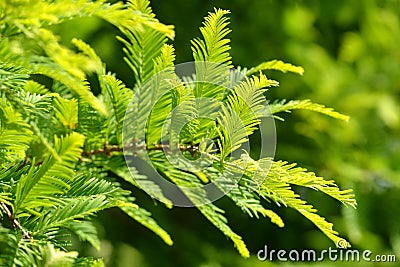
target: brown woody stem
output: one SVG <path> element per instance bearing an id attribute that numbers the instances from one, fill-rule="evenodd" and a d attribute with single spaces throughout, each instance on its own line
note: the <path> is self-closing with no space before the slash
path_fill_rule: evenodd
<path id="1" fill-rule="evenodd" d="M 157 144 L 153 146 L 149 147 L 144 145 L 141 145 L 137 143 L 133 143 L 129 144 L 123 148 L 116 145 L 109 145 L 106 143 L 103 148 L 87 151 L 82 152 L 82 156 L 85 157 L 89 157 L 93 155 L 99 154 L 112 155 L 112 152 L 121 152 L 125 149 L 128 149 L 134 151 L 132 152 L 142 151 L 147 150 L 145 151 L 159 150 L 163 151 L 167 150 L 171 150 L 171 146 L 167 144 Z M 190 152 L 191 156 L 194 157 L 199 150 L 199 149 L 198 145 L 193 145 L 192 143 L 189 145 L 183 145 L 179 146 L 179 150 L 181 151 L 185 151 Z"/>
<path id="2" fill-rule="evenodd" d="M 13 214 L 12 213 L 4 202 L 0 202 L 0 206 L 5 212 L 12 223 L 14 227 L 16 227 L 22 231 L 23 237 L 27 239 L 31 239 L 32 237 L 28 231 L 23 227 L 17 219 L 13 218 Z"/>

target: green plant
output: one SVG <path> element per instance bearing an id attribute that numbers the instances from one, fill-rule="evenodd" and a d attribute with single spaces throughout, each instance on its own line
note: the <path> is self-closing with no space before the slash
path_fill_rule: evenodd
<path id="1" fill-rule="evenodd" d="M 221 209 L 209 201 L 202 185 L 214 182 L 223 192 L 229 186 L 226 196 L 251 217 L 268 217 L 281 228 L 284 222 L 276 213 L 264 207 L 266 201 L 293 208 L 310 220 L 329 238 L 339 246 L 348 247 L 347 241 L 340 239 L 330 223 L 316 213 L 315 209 L 292 190 L 291 185 L 307 187 L 324 193 L 350 206 L 356 206 L 351 190 L 341 191 L 332 180 L 326 180 L 292 164 L 270 158 L 252 159 L 246 152 L 234 157 L 241 147 L 258 128 L 262 117 L 277 117 L 276 113 L 298 109 L 313 110 L 339 119 L 348 120 L 346 116 L 308 100 L 270 102 L 270 113 L 265 111 L 263 100 L 268 87 L 277 86 L 277 82 L 267 78 L 263 72 L 273 70 L 303 74 L 302 68 L 276 60 L 263 63 L 252 69 L 238 68 L 239 77 L 231 77 L 233 68 L 229 51 L 228 11 L 217 9 L 207 17 L 201 30 L 202 38 L 192 40 L 192 49 L 198 76 L 181 79 L 174 73 L 174 48 L 166 42 L 174 36 L 173 28 L 160 23 L 154 16 L 147 0 L 131 0 L 128 4 L 65 0 L 61 1 L 6 1 L 1 3 L 0 50 L 1 65 L 0 146 L 1 157 L 0 184 L 1 225 L 0 250 L 1 263 L 8 266 L 102 266 L 101 259 L 79 258 L 77 252 L 68 251 L 68 234 L 73 234 L 99 248 L 99 239 L 91 218 L 103 209 L 118 208 L 159 235 L 167 244 L 172 245 L 171 237 L 152 218 L 149 212 L 139 207 L 130 192 L 122 188 L 118 181 L 125 181 L 148 191 L 171 208 L 174 203 L 158 185 L 137 172 L 133 166 L 126 167 L 123 150 L 132 151 L 134 156 L 148 159 L 163 176 L 178 187 L 205 217 L 230 239 L 243 257 L 249 257 L 249 252 L 241 237 L 229 227 Z M 111 73 L 107 72 L 105 65 L 90 46 L 81 40 L 73 39 L 74 50 L 61 45 L 51 26 L 68 20 L 90 16 L 97 16 L 116 26 L 123 35 L 118 39 L 124 44 L 125 60 L 132 71 L 135 87 L 128 88 Z M 173 143 L 186 159 L 197 159 L 204 156 L 209 168 L 182 170 L 167 159 Z M 98 78 L 100 92 L 95 96 L 96 86 L 88 82 L 88 75 L 94 75 Z M 165 120 L 170 122 L 167 132 L 173 137 L 168 144 L 163 141 Z M 216 110 L 213 119 L 198 116 L 206 109 Z M 207 106 L 196 101 L 202 98 L 216 100 Z M 184 125 L 176 134 L 173 124 Z M 167 117 L 176 107 L 179 112 L 171 117 Z M 240 180 L 232 180 L 236 173 L 240 175 Z M 213 146 L 203 140 L 212 140 Z"/>

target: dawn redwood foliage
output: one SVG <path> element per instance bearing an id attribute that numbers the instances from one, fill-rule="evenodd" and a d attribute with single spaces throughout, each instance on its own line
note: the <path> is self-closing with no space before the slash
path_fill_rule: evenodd
<path id="1" fill-rule="evenodd" d="M 130 191 L 121 187 L 118 179 L 149 191 L 168 207 L 173 209 L 174 201 L 155 183 L 126 162 L 145 157 L 153 163 L 154 168 L 170 182 L 178 186 L 204 217 L 230 239 L 242 257 L 249 257 L 250 253 L 241 237 L 231 229 L 222 209 L 208 201 L 202 185 L 213 182 L 223 190 L 224 183 L 232 185 L 226 195 L 245 213 L 256 218 L 267 217 L 280 228 L 284 226 L 283 220 L 267 206 L 274 204 L 295 209 L 313 223 L 338 246 L 345 247 L 349 245 L 315 209 L 292 190 L 292 184 L 320 191 L 346 205 L 356 207 L 356 202 L 351 190 L 340 190 L 333 180 L 326 180 L 293 164 L 268 158 L 254 159 L 246 152 L 241 152 L 241 146 L 259 127 L 261 117 L 272 116 L 279 119 L 277 113 L 300 109 L 316 111 L 346 121 L 348 117 L 309 100 L 273 100 L 268 98 L 268 87 L 278 86 L 278 82 L 268 79 L 265 72 L 272 70 L 302 74 L 302 68 L 277 60 L 267 61 L 253 68 L 236 67 L 240 75 L 231 75 L 233 68 L 229 44 L 228 11 L 217 9 L 209 13 L 200 29 L 201 37 L 193 40 L 191 46 L 198 74 L 210 83 L 192 83 L 197 77 L 178 78 L 174 71 L 173 27 L 159 22 L 153 14 L 148 0 L 131 0 L 127 4 L 85 0 L 25 1 L 8 0 L 0 2 L 0 212 L 0 262 L 2 266 L 103 266 L 103 260 L 79 257 L 77 251 L 70 251 L 64 236 L 72 233 L 99 250 L 100 242 L 92 218 L 103 209 L 118 208 L 154 232 L 170 246 L 173 242 L 169 235 L 140 203 Z M 104 63 L 91 46 L 79 39 L 71 39 L 74 49 L 62 45 L 50 26 L 70 20 L 92 16 L 99 17 L 118 28 L 126 56 L 125 61 L 132 71 L 133 88 L 129 88 L 112 73 L 108 72 Z M 180 152 L 187 158 L 206 158 L 209 166 L 201 170 L 184 170 L 168 161 L 169 146 L 162 139 L 168 115 L 179 106 L 181 112 L 174 119 L 188 120 L 176 138 Z M 214 105 L 224 107 L 215 109 L 215 119 L 204 118 L 199 115 L 202 109 L 212 109 Z M 88 81 L 88 75 L 96 75 L 101 93 L 94 94 L 93 86 Z M 135 124 L 128 136 L 124 136 L 124 122 L 128 116 Z M 226 174 L 220 183 L 221 174 L 240 173 L 241 178 L 233 183 Z M 213 99 L 212 105 L 207 107 L 197 102 L 199 98 Z M 155 76 L 158 82 L 150 88 L 143 86 Z M 126 146 L 135 151 L 131 157 L 123 156 Z M 263 109 L 262 100 L 268 99 L 269 111 Z M 39 77 L 47 77 L 51 82 L 41 84 Z M 213 146 L 205 145 L 205 139 L 212 140 Z M 237 129 L 237 119 L 242 127 Z M 158 100 L 153 96 L 162 94 Z"/>

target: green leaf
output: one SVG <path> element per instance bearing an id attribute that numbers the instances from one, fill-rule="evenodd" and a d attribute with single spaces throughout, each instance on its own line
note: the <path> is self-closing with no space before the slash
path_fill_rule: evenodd
<path id="1" fill-rule="evenodd" d="M 202 214 L 216 227 L 224 234 L 231 239 L 235 246 L 238 251 L 242 257 L 246 258 L 250 257 L 250 253 L 241 237 L 234 232 L 232 230 L 227 224 L 226 218 L 222 215 L 223 211 L 212 204 L 202 205 L 197 207 Z"/>
<path id="2" fill-rule="evenodd" d="M 117 206 L 105 196 L 91 196 L 76 198 L 62 198 L 62 205 L 59 206 L 53 209 L 48 210 L 39 221 L 38 225 L 35 230 L 35 233 L 40 233 L 44 234 L 50 231 L 64 226 L 71 227 L 70 223 L 78 220 L 87 219 L 99 211 L 112 207 Z"/>
<path id="3" fill-rule="evenodd" d="M 146 210 L 142 208 L 122 207 L 121 208 L 122 212 L 123 211 L 129 216 L 144 226 L 152 231 L 157 235 L 168 245 L 172 245 L 174 243 L 173 242 L 170 236 L 164 229 L 160 227 L 156 221 L 151 217 L 151 213 Z"/>
<path id="4" fill-rule="evenodd" d="M 229 25 L 228 18 L 224 16 L 230 13 L 227 10 L 215 9 L 213 13 L 210 12 L 203 23 L 204 27 L 199 28 L 203 36 L 203 40 L 197 38 L 191 41 L 193 56 L 196 62 L 195 64 L 196 72 L 196 82 L 194 90 L 194 94 L 196 98 L 203 97 L 213 98 L 222 100 L 226 88 L 229 84 L 229 71 L 231 67 L 231 57 L 229 53 L 230 48 L 229 44 L 230 40 L 225 37 L 229 34 L 230 30 L 227 26 Z"/>
<path id="5" fill-rule="evenodd" d="M 227 105 L 221 107 L 220 116 L 217 118 L 218 122 L 221 126 L 219 130 L 219 136 L 221 140 L 221 160 L 225 159 L 229 154 L 238 149 L 240 145 L 248 141 L 248 136 L 252 134 L 257 128 L 260 122 L 259 119 L 265 115 L 267 111 L 265 98 L 263 94 L 266 90 L 265 87 L 277 86 L 277 82 L 267 79 L 265 75 L 261 74 L 259 77 L 255 76 L 249 79 L 246 79 L 235 86 L 227 97 Z"/>
<path id="6" fill-rule="evenodd" d="M 137 86 L 132 100 L 129 104 L 124 123 L 124 132 L 126 135 L 124 139 L 126 143 L 138 142 L 142 142 L 146 141 L 149 146 L 153 145 L 159 141 L 163 125 L 172 108 L 171 91 L 175 86 L 175 82 L 177 78 L 174 72 L 173 64 L 174 56 L 172 47 L 165 45 L 161 49 L 161 54 L 153 60 L 154 65 L 152 70 L 154 74 L 145 81 Z M 150 132 L 153 134 L 145 134 Z"/>
<path id="7" fill-rule="evenodd" d="M 234 232 L 232 230 L 227 224 L 227 219 L 222 214 L 223 210 L 212 204 L 203 204 L 209 202 L 205 192 L 196 176 L 187 172 L 180 171 L 179 169 L 175 168 L 166 160 L 159 156 L 159 153 L 153 153 L 152 158 L 153 162 L 172 182 L 178 186 L 181 190 L 204 216 L 225 235 L 231 239 L 239 253 L 244 257 L 248 257 L 251 255 L 241 237 Z"/>
<path id="8" fill-rule="evenodd" d="M 17 185 L 16 190 L 14 206 L 14 211 L 17 215 L 26 210 L 32 211 L 32 209 L 42 206 L 47 206 L 51 207 L 55 204 L 52 200 L 45 197 L 51 197 L 55 194 L 65 192 L 69 187 L 68 182 L 74 179 L 74 166 L 80 157 L 84 140 L 83 136 L 74 132 L 62 138 L 55 137 L 55 150 L 59 156 L 60 160 L 55 159 L 52 155 L 47 156 L 41 165 L 37 169 L 33 164 L 28 174 L 22 175 Z"/>
<path id="9" fill-rule="evenodd" d="M 260 214 L 264 217 L 269 217 L 272 223 L 274 223 L 278 226 L 283 228 L 284 224 L 281 218 L 274 211 L 264 208 L 260 201 L 256 190 L 252 190 L 252 184 L 255 184 L 246 176 L 242 176 L 240 181 L 235 181 L 230 178 L 233 175 L 228 170 L 224 170 L 224 175 L 208 173 L 208 177 L 216 177 L 212 179 L 218 187 L 225 192 L 228 191 L 227 196 L 240 208 L 251 217 L 255 216 L 258 219 Z M 222 184 L 224 184 L 230 185 L 227 191 Z"/>
<path id="10" fill-rule="evenodd" d="M 131 90 L 127 89 L 123 83 L 112 75 L 102 75 L 99 79 L 107 109 L 109 112 L 108 131 L 109 135 L 115 135 L 117 144 L 122 146 L 122 137 L 123 125 L 128 105 L 130 101 L 132 101 L 133 94 Z"/>
<path id="11" fill-rule="evenodd" d="M 202 61 L 213 62 L 228 65 L 228 67 L 231 63 L 231 58 L 228 52 L 230 50 L 230 46 L 227 44 L 231 41 L 225 37 L 229 34 L 231 30 L 226 27 L 229 25 L 228 18 L 224 16 L 230 13 L 230 12 L 226 10 L 218 9 L 214 9 L 213 13 L 210 12 L 203 23 L 204 26 L 200 28 L 202 34 L 204 39 L 203 40 L 197 39 L 192 40 L 192 48 L 194 59 L 197 61 Z"/>
<path id="12" fill-rule="evenodd" d="M 271 179 L 275 179 L 279 176 L 279 180 L 287 183 L 310 188 L 315 190 L 320 191 L 338 200 L 344 204 L 355 208 L 357 204 L 352 190 L 340 190 L 333 180 L 326 180 L 321 177 L 317 177 L 314 172 L 309 172 L 304 168 L 299 167 L 295 167 L 297 164 L 289 164 L 284 161 L 272 162 L 271 171 L 274 175 L 271 176 Z"/>
<path id="13" fill-rule="evenodd" d="M 333 181 L 327 181 L 321 178 L 315 176 L 315 174 L 306 172 L 304 168 L 293 168 L 295 165 L 286 165 L 286 162 L 275 162 L 267 158 L 256 161 L 252 160 L 248 155 L 244 155 L 241 159 L 234 162 L 234 166 L 241 168 L 245 168 L 246 175 L 253 179 L 255 188 L 259 195 L 265 199 L 274 201 L 278 206 L 282 205 L 287 206 L 296 210 L 317 226 L 324 234 L 338 245 L 339 240 L 344 240 L 348 247 L 350 245 L 347 241 L 339 237 L 337 232 L 332 229 L 333 225 L 316 213 L 318 211 L 311 205 L 299 197 L 289 185 L 291 184 L 308 187 L 318 190 L 344 203 L 355 207 L 356 203 L 350 189 L 341 191 Z"/>
<path id="14" fill-rule="evenodd" d="M 78 127 L 78 104 L 76 99 L 70 99 L 70 100 L 59 97 L 54 98 L 54 107 L 55 115 L 59 122 L 65 127 L 70 130 L 72 130 Z"/>
<path id="15" fill-rule="evenodd" d="M 166 42 L 168 37 L 173 37 L 173 31 L 171 27 L 163 25 L 156 20 L 147 0 L 133 0 L 129 2 L 129 10 L 133 10 L 135 15 L 139 11 L 148 18 L 146 20 L 142 20 L 144 25 L 140 28 L 136 27 L 137 28 L 122 29 L 122 32 L 127 39 L 119 37 L 118 38 L 125 46 L 123 50 L 127 56 L 124 59 L 133 72 L 136 81 L 139 85 L 144 82 L 154 74 L 154 60 L 160 55 L 162 47 Z"/>
<path id="16" fill-rule="evenodd" d="M 283 72 L 283 73 L 290 72 L 298 74 L 303 75 L 304 71 L 305 70 L 301 67 L 292 65 L 293 64 L 287 63 L 282 62 L 284 61 L 276 60 L 272 60 L 270 61 L 264 62 L 253 68 L 249 69 L 246 73 L 247 77 L 255 73 L 266 70 L 277 70 Z"/>
<path id="17" fill-rule="evenodd" d="M 99 251 L 100 249 L 100 239 L 99 239 L 97 230 L 93 223 L 89 221 L 71 221 L 66 228 L 68 228 L 79 237 L 80 241 L 88 241 L 95 249 Z"/>
<path id="18" fill-rule="evenodd" d="M 60 66 L 50 62 L 45 62 L 32 66 L 36 73 L 45 75 L 55 80 L 59 81 L 68 87 L 68 89 L 77 94 L 83 100 L 89 104 L 103 115 L 107 115 L 108 113 L 104 103 L 94 96 L 89 87 L 88 82 L 83 81 L 75 77 L 67 72 Z"/>
<path id="19" fill-rule="evenodd" d="M 270 110 L 271 114 L 275 114 L 281 112 L 289 112 L 292 110 L 300 109 L 313 111 L 327 115 L 334 118 L 342 120 L 347 121 L 351 118 L 350 117 L 342 114 L 335 111 L 331 108 L 325 107 L 324 105 L 313 103 L 308 99 L 304 100 L 292 100 L 287 102 L 284 100 L 270 104 Z"/>
<path id="20" fill-rule="evenodd" d="M 140 174 L 137 170 L 130 162 L 127 167 L 127 161 L 126 163 L 122 157 L 113 156 L 104 167 L 109 170 L 123 179 L 127 182 L 140 189 L 144 187 L 147 193 L 164 203 L 169 209 L 173 207 L 171 200 L 165 197 L 160 187 L 146 176 L 142 174 Z"/>

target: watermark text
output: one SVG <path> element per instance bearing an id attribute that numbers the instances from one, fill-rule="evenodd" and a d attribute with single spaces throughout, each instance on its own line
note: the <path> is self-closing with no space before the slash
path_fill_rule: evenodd
<path id="1" fill-rule="evenodd" d="M 272 249 L 269 250 L 267 245 L 265 245 L 264 248 L 258 251 L 257 256 L 260 261 L 291 261 L 312 262 L 316 262 L 326 260 L 334 261 L 355 262 L 365 261 L 368 262 L 396 262 L 396 257 L 394 254 L 382 255 L 378 254 L 374 255 L 371 250 L 365 250 L 361 251 L 354 249 L 345 249 L 329 248 L 321 251 L 317 251 L 312 249 L 298 250 L 294 249 L 290 250 L 286 250 L 282 249 L 278 250 Z"/>

